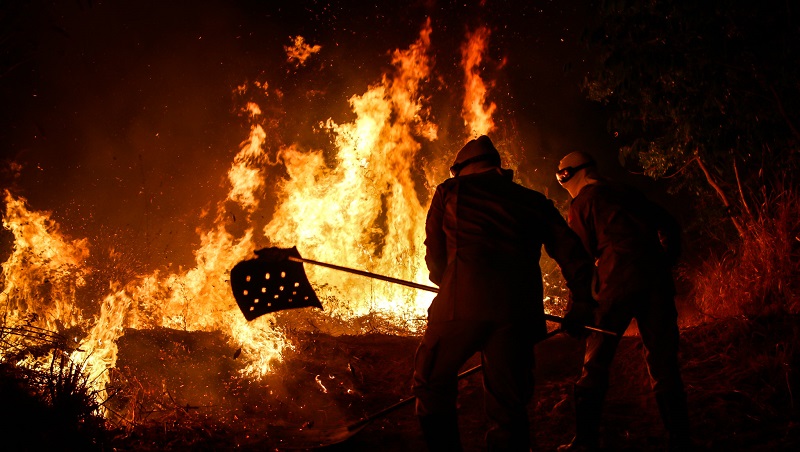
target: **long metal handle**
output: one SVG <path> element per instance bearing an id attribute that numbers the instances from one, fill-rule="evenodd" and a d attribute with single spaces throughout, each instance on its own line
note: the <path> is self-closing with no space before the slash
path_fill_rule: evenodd
<path id="1" fill-rule="evenodd" d="M 416 283 L 409 281 L 365 271 L 318 261 L 289 255 L 288 259 L 293 262 L 306 263 L 320 266 L 351 273 L 367 277 L 397 284 L 406 286 L 435 293 L 439 292 L 438 288 L 431 286 Z M 585 328 L 592 331 L 613 336 L 618 336 L 614 332 L 587 325 L 586 324 Z M 546 320 L 560 323 L 564 323 L 564 318 L 548 314 L 544 314 Z"/>
<path id="2" fill-rule="evenodd" d="M 394 404 L 368 416 L 348 426 L 348 430 L 353 430 L 358 428 L 365 424 L 369 423 L 413 402 L 417 399 L 415 396 L 410 396 Z M 482 370 L 482 365 L 477 365 L 458 374 L 458 379 L 461 379 L 476 373 Z"/>
<path id="3" fill-rule="evenodd" d="M 325 267 L 355 274 L 367 277 L 381 280 L 418 289 L 438 293 L 438 288 L 395 278 L 369 272 L 336 265 L 295 256 L 289 256 L 288 259 L 295 262 L 306 263 Z"/>
<path id="4" fill-rule="evenodd" d="M 370 415 L 348 426 L 348 431 L 353 431 L 374 420 L 382 417 L 398 409 L 415 401 L 416 397 L 415 396 L 411 396 L 396 402 L 396 403 Z M 479 364 L 458 374 L 457 377 L 459 380 L 474 374 L 482 370 L 482 365 Z M 549 332 L 537 342 L 541 342 L 550 338 L 562 332 L 561 328 Z"/>

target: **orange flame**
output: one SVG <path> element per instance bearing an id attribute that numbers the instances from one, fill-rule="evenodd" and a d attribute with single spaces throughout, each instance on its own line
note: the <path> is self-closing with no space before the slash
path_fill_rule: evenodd
<path id="1" fill-rule="evenodd" d="M 465 124 L 469 131 L 471 136 L 475 137 L 487 134 L 494 130 L 494 122 L 492 118 L 497 106 L 493 101 L 486 107 L 487 87 L 480 75 L 480 67 L 490 34 L 489 28 L 481 27 L 467 35 L 467 42 L 463 44 L 461 49 L 462 57 L 462 65 L 465 76 L 465 95 L 462 112 Z"/>
<path id="2" fill-rule="evenodd" d="M 315 53 L 319 52 L 321 49 L 321 45 L 316 45 L 312 46 L 306 43 L 304 38 L 301 36 L 296 36 L 293 40 L 293 46 L 283 46 L 287 54 L 287 62 L 293 62 L 299 66 L 305 63 L 308 58 Z"/>
<path id="3" fill-rule="evenodd" d="M 427 282 L 422 248 L 426 212 L 416 191 L 413 163 L 421 147 L 415 137 L 436 139 L 436 126 L 424 119 L 426 112 L 420 87 L 430 74 L 429 50 L 431 29 L 429 21 L 421 32 L 418 40 L 407 50 L 394 52 L 393 59 L 395 73 L 369 88 L 368 92 L 350 98 L 350 104 L 357 118 L 351 123 L 339 124 L 330 119 L 322 125 L 333 134 L 336 147 L 336 166 L 328 169 L 321 151 L 302 151 L 296 146 L 285 147 L 280 154 L 290 177 L 278 188 L 283 201 L 276 209 L 273 219 L 263 232 L 274 245 L 285 247 L 296 245 L 307 257 L 414 281 Z M 325 269 L 307 268 L 310 279 L 329 300 L 326 304 L 332 315 L 346 319 L 377 313 L 389 316 L 404 328 L 415 328 L 415 322 L 423 316 L 432 296 L 412 289 L 384 283 L 373 283 L 363 278 Z M 321 281 L 331 283 L 323 291 Z"/>
<path id="4" fill-rule="evenodd" d="M 77 308 L 76 290 L 86 284 L 86 278 L 90 272 L 84 264 L 89 254 L 88 240 L 69 240 L 62 237 L 57 224 L 50 220 L 50 214 L 46 212 L 39 213 L 28 210 L 25 199 L 13 197 L 7 190 L 5 196 L 6 210 L 2 225 L 14 235 L 15 246 L 11 255 L 2 265 L 4 281 L 2 294 L 8 316 L 6 322 L 22 321 L 22 316 L 35 316 L 42 322 L 42 326 L 55 331 L 77 325 L 82 319 Z"/>

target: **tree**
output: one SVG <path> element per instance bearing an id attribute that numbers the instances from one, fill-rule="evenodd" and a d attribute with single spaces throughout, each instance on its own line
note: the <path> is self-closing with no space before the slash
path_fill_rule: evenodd
<path id="1" fill-rule="evenodd" d="M 584 86 L 590 99 L 608 104 L 613 114 L 608 126 L 625 141 L 619 155 L 622 162 L 639 164 L 646 174 L 655 178 L 674 177 L 684 186 L 715 193 L 740 235 L 744 234 L 744 223 L 756 214 L 750 206 L 766 197 L 779 177 L 796 178 L 800 164 L 796 161 L 800 118 L 800 22 L 796 18 L 800 5 L 782 0 L 672 0 L 607 0 L 600 4 L 596 22 L 587 33 L 587 43 L 598 59 L 596 69 L 586 77 Z"/>

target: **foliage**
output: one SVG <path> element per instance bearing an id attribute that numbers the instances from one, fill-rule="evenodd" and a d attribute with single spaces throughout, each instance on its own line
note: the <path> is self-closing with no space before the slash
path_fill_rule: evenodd
<path id="1" fill-rule="evenodd" d="M 734 252 L 708 258 L 698 267 L 685 276 L 694 283 L 694 297 L 696 305 L 707 315 L 715 317 L 734 315 L 752 316 L 783 312 L 800 314 L 800 191 L 795 186 L 775 191 L 763 205 L 759 206 L 757 218 L 747 223 L 745 233 Z"/>
<path id="2" fill-rule="evenodd" d="M 796 123 L 800 117 L 800 67 L 796 63 L 800 57 L 800 28 L 794 17 L 799 12 L 795 3 L 776 0 L 754 2 L 747 0 L 670 1 L 666 0 L 607 0 L 600 5 L 597 24 L 587 35 L 587 42 L 599 60 L 598 68 L 584 82 L 589 98 L 608 105 L 613 112 L 609 126 L 624 142 L 620 157 L 625 162 L 640 165 L 646 174 L 658 178 L 679 174 L 677 187 L 687 187 L 697 194 L 707 193 L 709 183 L 729 214 L 734 217 L 747 214 L 748 202 L 763 202 L 764 198 L 750 199 L 762 193 L 774 174 L 797 176 L 798 168 L 796 146 L 800 137 Z M 740 235 L 745 227 L 737 223 Z"/>
<path id="3" fill-rule="evenodd" d="M 11 450 L 101 450 L 105 434 L 105 427 L 96 395 L 90 386 L 82 365 L 71 360 L 68 354 L 62 347 L 65 341 L 60 335 L 29 325 L 11 326 L 1 325 L 0 330 L 0 395 L 7 413 L 12 413 L 12 417 L 5 416 L 4 425 L 11 434 L 4 437 L 3 444 Z"/>

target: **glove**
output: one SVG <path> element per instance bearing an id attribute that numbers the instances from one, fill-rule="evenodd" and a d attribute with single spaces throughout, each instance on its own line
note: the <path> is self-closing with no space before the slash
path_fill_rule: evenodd
<path id="1" fill-rule="evenodd" d="M 588 332 L 584 327 L 587 325 L 592 325 L 594 322 L 594 305 L 586 302 L 573 302 L 566 313 L 561 327 L 572 337 L 581 338 L 586 336 Z"/>

